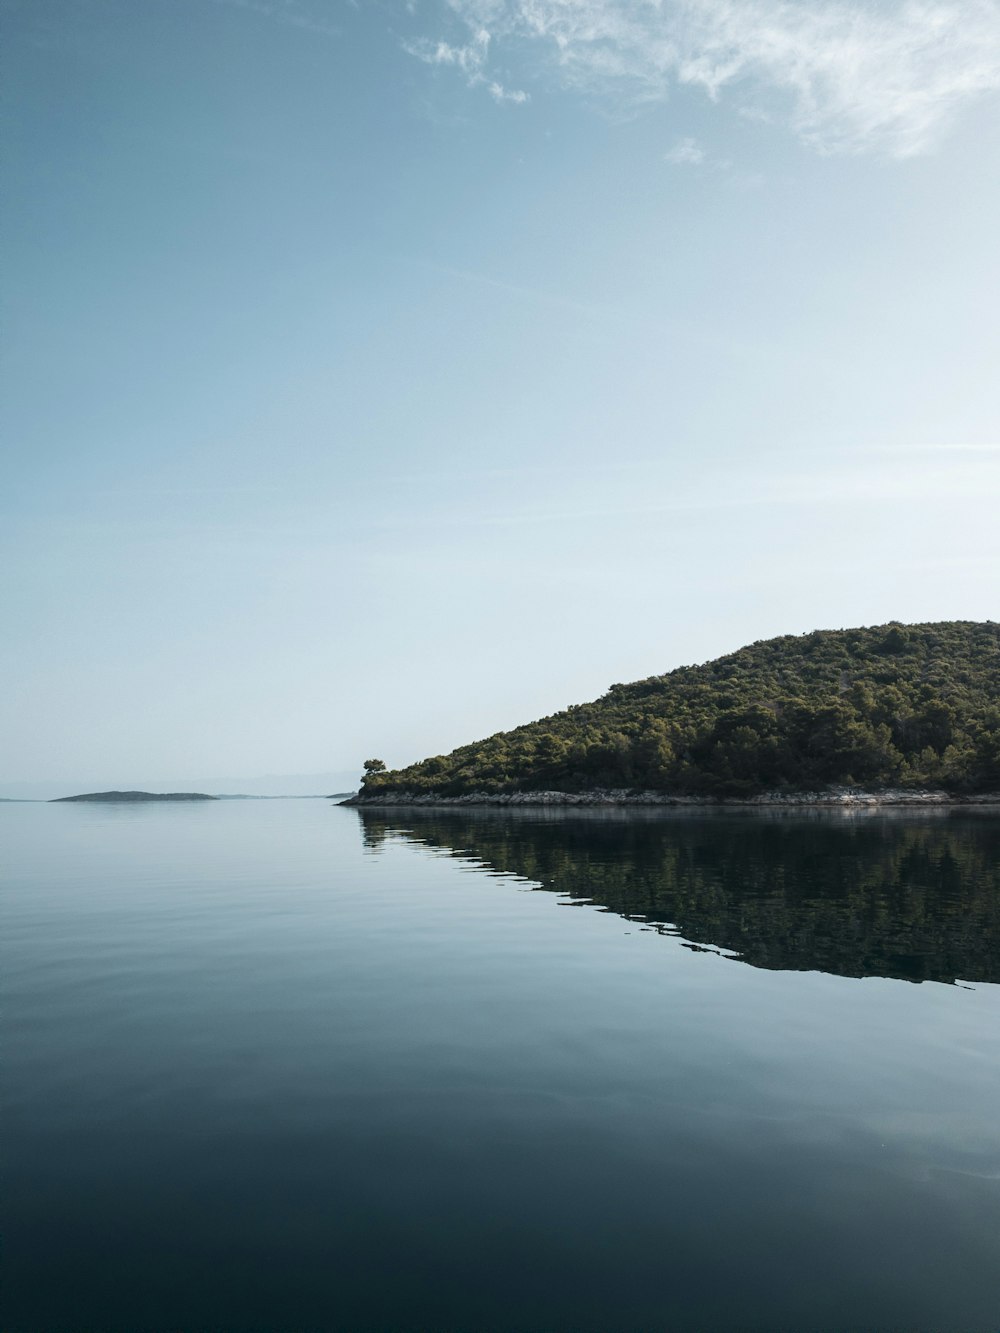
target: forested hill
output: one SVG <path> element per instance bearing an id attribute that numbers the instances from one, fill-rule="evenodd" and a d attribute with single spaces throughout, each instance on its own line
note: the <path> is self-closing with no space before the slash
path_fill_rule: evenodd
<path id="1" fill-rule="evenodd" d="M 610 689 L 599 699 L 393 772 L 369 760 L 360 798 L 423 793 L 443 796 L 540 790 L 576 792 L 606 788 L 711 796 L 737 796 L 838 785 L 938 787 L 955 793 L 1000 791 L 1000 623 L 943 622 L 816 632 L 758 642 L 719 659 Z"/>

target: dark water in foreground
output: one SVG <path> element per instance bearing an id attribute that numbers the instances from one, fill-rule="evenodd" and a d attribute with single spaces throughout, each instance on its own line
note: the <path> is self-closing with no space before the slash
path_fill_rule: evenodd
<path id="1" fill-rule="evenodd" d="M 998 1333 L 1000 1299 L 1000 819 L 990 816 L 703 816 L 381 811 L 363 816 L 316 800 L 145 806 L 3 805 L 4 1333 L 274 1330 L 837 1330 Z"/>

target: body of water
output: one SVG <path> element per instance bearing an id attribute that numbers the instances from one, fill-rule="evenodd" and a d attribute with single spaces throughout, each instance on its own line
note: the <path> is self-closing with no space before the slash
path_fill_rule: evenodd
<path id="1" fill-rule="evenodd" d="M 308 800 L 162 805 L 0 805 L 3 864 L 4 1181 L 4 1333 L 309 1333 L 330 1330 L 599 1330 L 998 1333 L 1000 1309 L 1000 818 L 986 814 L 854 815 L 414 810 L 360 812 Z"/>

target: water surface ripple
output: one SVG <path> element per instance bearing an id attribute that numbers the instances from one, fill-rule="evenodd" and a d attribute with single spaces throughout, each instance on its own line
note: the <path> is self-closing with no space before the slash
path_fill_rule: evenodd
<path id="1" fill-rule="evenodd" d="M 358 812 L 308 800 L 131 806 L 3 805 L 4 1329 L 9 1333 L 207 1333 L 332 1330 L 755 1330 L 994 1333 L 1000 1326 L 1000 824 L 993 816 L 714 816 L 486 811 Z"/>

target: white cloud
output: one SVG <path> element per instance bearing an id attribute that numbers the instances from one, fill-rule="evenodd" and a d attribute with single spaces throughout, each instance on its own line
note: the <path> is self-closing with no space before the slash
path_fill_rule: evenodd
<path id="1" fill-rule="evenodd" d="M 694 138 L 686 137 L 678 140 L 672 148 L 664 155 L 667 162 L 676 165 L 701 165 L 705 160 L 706 154 Z"/>
<path id="2" fill-rule="evenodd" d="M 456 46 L 443 41 L 434 42 L 420 41 L 406 44 L 404 49 L 427 64 L 456 66 L 462 73 L 469 88 L 484 85 L 492 98 L 499 103 L 523 104 L 531 99 L 526 91 L 508 89 L 496 79 L 487 77 L 486 71 L 491 37 L 489 31 L 481 26 L 473 31 L 467 44 Z"/>
<path id="3" fill-rule="evenodd" d="M 481 29 L 472 35 L 469 44 L 462 46 L 454 46 L 442 41 L 435 43 L 420 43 L 406 48 L 428 64 L 451 65 L 458 67 L 468 78 L 482 81 L 482 71 L 487 59 L 490 36 L 486 30 Z"/>
<path id="4" fill-rule="evenodd" d="M 804 140 L 823 152 L 878 151 L 903 158 L 929 149 L 940 137 L 958 110 L 975 98 L 1000 89 L 1000 4 L 995 0 L 783 0 L 450 0 L 450 6 L 473 34 L 469 47 L 429 46 L 413 51 L 432 62 L 458 64 L 471 82 L 492 85 L 485 71 L 491 40 L 539 45 L 563 83 L 589 92 L 612 93 L 635 105 L 662 100 L 677 83 L 699 87 L 712 99 L 736 95 L 739 109 L 785 122 Z"/>
<path id="5" fill-rule="evenodd" d="M 491 96 L 499 103 L 508 102 L 515 104 L 524 104 L 530 100 L 530 96 L 525 90 L 509 90 L 493 79 L 488 85 L 488 90 Z"/>

